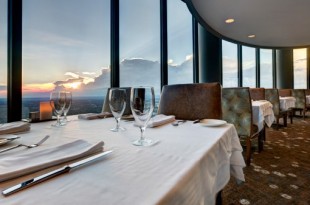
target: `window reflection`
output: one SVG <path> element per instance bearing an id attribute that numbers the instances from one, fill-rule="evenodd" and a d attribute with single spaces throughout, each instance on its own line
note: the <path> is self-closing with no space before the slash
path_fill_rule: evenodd
<path id="1" fill-rule="evenodd" d="M 244 46 L 242 46 L 242 86 L 245 87 L 256 87 L 256 61 L 255 48 L 248 47 Z"/>
<path id="2" fill-rule="evenodd" d="M 168 15 L 168 60 L 168 84 L 193 83 L 193 57 L 192 53 L 193 49 L 192 44 L 192 16 L 189 11 L 185 3 L 179 0 L 169 0 L 167 5 Z"/>
<path id="3" fill-rule="evenodd" d="M 28 112 L 38 110 L 39 101 L 45 101 L 49 99 L 49 93 L 54 89 L 66 89 L 72 91 L 73 101 L 69 114 L 73 114 L 89 112 L 100 112 L 102 107 L 104 97 L 106 90 L 110 85 L 110 72 L 109 68 L 110 54 L 110 0 L 92 0 L 91 2 L 83 0 L 68 0 L 64 1 L 44 0 L 28 0 L 23 2 L 23 76 L 23 118 L 28 117 Z"/>
<path id="4" fill-rule="evenodd" d="M 8 6 L 6 0 L 1 0 L 0 3 L 0 123 L 8 122 L 7 121 L 7 10 Z"/>
<path id="5" fill-rule="evenodd" d="M 260 49 L 260 87 L 268 88 L 272 88 L 273 86 L 273 78 L 272 59 L 272 50 L 270 49 Z"/>
<path id="6" fill-rule="evenodd" d="M 237 48 L 237 44 L 232 43 L 223 40 L 222 43 L 222 52 L 223 58 L 222 56 L 223 74 L 223 87 L 238 87 L 238 67 Z"/>
<path id="7" fill-rule="evenodd" d="M 295 89 L 299 88 L 302 89 L 306 89 L 307 87 L 307 49 L 305 48 L 301 49 L 294 49 L 293 52 L 293 58 L 294 76 L 294 87 Z"/>

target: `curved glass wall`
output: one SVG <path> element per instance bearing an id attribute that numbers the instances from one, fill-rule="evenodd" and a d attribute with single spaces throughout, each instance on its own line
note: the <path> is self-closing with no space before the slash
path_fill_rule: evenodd
<path id="1" fill-rule="evenodd" d="M 223 72 L 222 70 L 223 75 L 222 78 L 223 84 L 222 82 L 223 87 L 238 87 L 238 65 L 237 48 L 237 44 L 232 43 L 224 40 L 222 40 L 222 64 Z"/>
<path id="2" fill-rule="evenodd" d="M 83 0 L 68 0 L 64 1 L 44 0 L 28 0 L 23 2 L 23 67 L 23 81 L 22 85 L 23 97 L 23 118 L 28 117 L 28 112 L 33 111 L 38 111 L 39 101 L 48 101 L 50 92 L 55 89 L 64 89 L 72 91 L 73 101 L 69 114 L 73 114 L 91 112 L 101 112 L 103 101 L 107 89 L 110 85 L 110 72 L 109 68 L 110 62 L 110 0 L 92 0 L 91 2 Z"/>
<path id="3" fill-rule="evenodd" d="M 255 48 L 244 46 L 242 46 L 242 86 L 245 87 L 250 87 L 255 88 L 256 86 L 256 59 Z"/>
<path id="4" fill-rule="evenodd" d="M 1 0 L 0 3 L 0 123 L 3 123 L 7 121 L 7 17 L 8 13 L 7 12 L 8 5 L 6 0 Z"/>
<path id="5" fill-rule="evenodd" d="M 269 88 L 273 88 L 273 70 L 272 63 L 273 65 L 272 54 L 272 50 L 270 49 L 260 49 L 260 87 Z"/>
<path id="6" fill-rule="evenodd" d="M 167 15 L 168 21 L 167 23 L 168 31 L 168 84 L 193 83 L 193 55 L 192 32 L 192 16 L 187 7 L 185 3 L 179 0 L 169 0 L 167 6 L 168 13 Z"/>
<path id="7" fill-rule="evenodd" d="M 297 89 L 306 89 L 307 87 L 307 49 L 305 48 L 301 49 L 294 49 L 293 52 L 293 58 L 294 76 L 294 88 Z"/>

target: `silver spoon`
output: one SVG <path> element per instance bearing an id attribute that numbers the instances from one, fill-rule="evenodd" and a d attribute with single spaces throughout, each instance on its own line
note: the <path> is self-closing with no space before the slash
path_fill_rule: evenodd
<path id="1" fill-rule="evenodd" d="M 0 154 L 1 153 L 17 148 L 23 146 L 29 148 L 33 148 L 39 146 L 44 142 L 51 136 L 47 135 L 37 143 L 30 145 L 20 144 L 4 149 L 0 150 Z"/>

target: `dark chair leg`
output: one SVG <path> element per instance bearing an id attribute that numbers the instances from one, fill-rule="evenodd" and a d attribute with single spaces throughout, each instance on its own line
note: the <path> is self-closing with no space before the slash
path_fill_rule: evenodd
<path id="1" fill-rule="evenodd" d="M 246 165 L 249 166 L 250 166 L 251 160 L 251 139 L 249 138 L 247 138 L 246 143 Z"/>
<path id="2" fill-rule="evenodd" d="M 219 191 L 216 197 L 216 205 L 222 205 L 222 191 L 223 190 Z"/>
<path id="3" fill-rule="evenodd" d="M 283 117 L 284 125 L 286 128 L 287 126 L 287 115 L 286 113 Z"/>
<path id="4" fill-rule="evenodd" d="M 259 152 L 263 151 L 263 140 L 264 138 L 265 126 L 262 131 L 259 133 L 258 138 L 258 152 L 261 153 Z"/>

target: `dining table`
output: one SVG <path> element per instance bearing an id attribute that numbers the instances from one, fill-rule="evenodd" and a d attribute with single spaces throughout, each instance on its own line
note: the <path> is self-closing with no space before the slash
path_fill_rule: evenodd
<path id="1" fill-rule="evenodd" d="M 284 111 L 289 110 L 291 108 L 295 107 L 296 99 L 295 97 L 291 96 L 287 96 L 285 97 L 279 97 L 280 103 L 280 109 Z"/>
<path id="2" fill-rule="evenodd" d="M 226 123 L 219 126 L 210 126 L 200 123 L 193 123 L 193 121 L 187 121 L 177 126 L 172 126 L 170 123 L 152 128 L 146 128 L 145 136 L 157 142 L 149 147 L 134 146 L 132 142 L 140 137 L 140 131 L 133 121 L 121 121 L 121 125 L 126 131 L 114 132 L 110 131 L 116 124 L 115 119 L 111 118 L 88 120 L 78 119 L 77 115 L 67 117 L 70 121 L 65 126 L 57 127 L 50 126 L 54 121 L 32 123 L 30 131 L 18 134 L 20 138 L 1 146 L 0 148 L 4 148 L 21 143 L 30 144 L 38 141 L 47 135 L 51 136 L 41 145 L 31 149 L 22 147 L 0 154 L 0 174 L 6 169 L 4 163 L 19 157 L 25 157 L 29 154 L 33 158 L 22 161 L 23 166 L 27 166 L 28 161 L 36 161 L 37 157 L 41 159 L 48 158 L 48 152 L 44 151 L 55 147 L 65 145 L 76 140 L 82 140 L 92 144 L 103 142 L 104 151 L 114 150 L 110 154 L 96 161 L 69 172 L 40 183 L 8 196 L 0 195 L 0 204 L 9 205 L 21 204 L 25 205 L 42 204 L 46 205 L 65 204 L 83 205 L 88 204 L 107 204 L 111 205 L 134 204 L 140 205 L 165 204 L 215 204 L 217 193 L 222 190 L 232 177 L 239 183 L 245 181 L 243 170 L 245 165 L 238 135 L 235 128 L 232 124 Z M 81 159 L 76 159 L 71 161 L 61 163 L 48 167 L 43 167 L 39 170 L 18 176 L 8 180 L 0 181 L 0 189 L 2 190 L 59 168 Z M 46 153 L 41 155 L 36 157 L 36 153 Z M 68 149 L 67 145 L 61 149 Z"/>
<path id="3" fill-rule="evenodd" d="M 269 101 L 265 100 L 255 100 L 257 101 L 252 101 L 252 106 L 253 124 L 254 124 L 258 126 L 258 130 L 261 131 L 264 127 L 265 123 L 269 128 L 272 125 L 275 119 L 274 113 L 272 107 L 273 109 L 273 106 Z"/>

